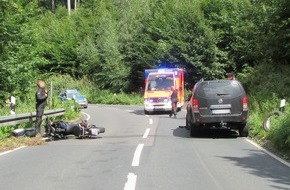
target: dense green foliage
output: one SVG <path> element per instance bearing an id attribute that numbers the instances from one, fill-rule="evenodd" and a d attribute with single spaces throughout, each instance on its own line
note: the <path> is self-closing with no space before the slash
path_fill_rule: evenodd
<path id="1" fill-rule="evenodd" d="M 32 1 L 22 0 L 1 1 L 0 6 L 0 32 L 1 36 L 0 53 L 1 75 L 6 77 L 1 77 L 1 99 L 7 98 L 11 93 L 24 99 L 37 78 L 45 78 L 49 75 L 56 74 L 67 74 L 77 79 L 85 77 L 100 89 L 105 89 L 115 92 L 134 92 L 143 86 L 143 72 L 145 68 L 155 67 L 162 62 L 171 63 L 186 69 L 186 77 L 187 87 L 191 87 L 193 83 L 201 78 L 212 79 L 224 78 L 228 73 L 233 72 L 248 78 L 256 76 L 256 67 L 260 68 L 259 72 L 263 72 L 264 68 L 275 67 L 281 65 L 289 65 L 289 12 L 290 3 L 286 0 L 265 0 L 261 1 L 239 0 L 192 0 L 176 1 L 168 0 L 160 1 L 156 0 L 104 1 L 92 0 L 78 3 L 76 7 L 72 3 L 72 10 L 69 15 L 64 1 L 36 0 Z M 251 80 L 250 85 L 257 82 Z M 278 94 L 282 91 L 278 90 L 274 92 Z"/>
<path id="2" fill-rule="evenodd" d="M 0 5 L 0 83 L 0 93 L 1 107 L 4 108 L 4 100 L 13 95 L 21 102 L 32 105 L 35 82 L 38 78 L 43 78 L 54 82 L 54 97 L 60 89 L 72 87 L 81 89 L 89 98 L 90 102 L 122 104 L 128 93 L 138 93 L 144 82 L 144 69 L 155 67 L 163 63 L 173 64 L 186 70 L 186 88 L 190 89 L 196 81 L 202 78 L 209 79 L 218 79 L 225 78 L 229 72 L 234 72 L 239 80 L 244 84 L 249 95 L 251 112 L 250 119 L 253 133 L 266 136 L 260 126 L 264 116 L 274 109 L 272 102 L 279 102 L 280 98 L 289 98 L 290 90 L 289 64 L 290 56 L 290 0 L 181 0 L 130 0 L 126 1 L 112 0 L 101 1 L 97 0 L 78 1 L 76 6 L 73 0 L 70 13 L 66 6 L 66 1 L 44 0 L 1 0 Z M 80 85 L 79 80 L 85 80 L 87 85 Z M 139 98 L 130 103 L 140 102 Z M 59 103 L 55 100 L 54 107 Z M 112 96 L 115 92 L 119 95 Z M 67 80 L 63 82 L 62 77 Z"/>
<path id="3" fill-rule="evenodd" d="M 290 109 L 286 109 L 284 115 L 281 117 L 277 118 L 277 120 L 274 124 L 270 132 L 269 138 L 270 138 L 279 149 L 286 151 L 289 153 L 290 147 L 290 135 L 289 137 L 290 131 L 290 127 L 289 129 L 290 123 Z M 288 159 L 290 159 L 289 157 Z M 289 107 L 289 104 L 288 105 Z"/>

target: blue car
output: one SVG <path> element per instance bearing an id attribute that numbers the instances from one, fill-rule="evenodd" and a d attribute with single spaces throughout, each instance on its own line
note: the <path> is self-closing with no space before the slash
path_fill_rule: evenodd
<path id="1" fill-rule="evenodd" d="M 83 108 L 87 108 L 88 106 L 88 102 L 84 95 L 82 95 L 79 91 L 75 89 L 70 89 L 72 90 L 67 90 L 60 92 L 60 94 L 58 96 L 59 100 L 63 102 L 64 101 L 74 100 L 77 103 Z"/>

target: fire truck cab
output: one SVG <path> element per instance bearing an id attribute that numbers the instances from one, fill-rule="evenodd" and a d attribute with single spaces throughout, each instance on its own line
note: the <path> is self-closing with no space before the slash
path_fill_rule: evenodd
<path id="1" fill-rule="evenodd" d="M 172 92 L 171 88 L 177 89 L 178 93 L 178 100 L 177 107 L 180 111 L 184 103 L 184 72 L 182 69 L 174 68 L 163 68 L 161 69 L 145 69 L 145 81 L 144 104 L 144 110 L 145 114 L 149 114 L 155 112 L 170 112 L 172 108 L 171 99 L 170 99 Z"/>

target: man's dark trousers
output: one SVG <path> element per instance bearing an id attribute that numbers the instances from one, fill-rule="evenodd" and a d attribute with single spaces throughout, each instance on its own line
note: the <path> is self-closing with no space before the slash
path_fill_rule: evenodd
<path id="1" fill-rule="evenodd" d="M 41 129 L 42 117 L 44 112 L 44 108 L 39 107 L 38 109 L 37 107 L 36 117 L 36 121 L 35 126 L 36 130 L 36 134 L 41 134 Z"/>

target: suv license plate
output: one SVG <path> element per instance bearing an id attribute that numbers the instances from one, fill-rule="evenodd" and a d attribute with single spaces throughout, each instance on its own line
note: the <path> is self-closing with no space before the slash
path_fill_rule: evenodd
<path id="1" fill-rule="evenodd" d="M 220 109 L 218 110 L 212 110 L 212 114 L 230 114 L 230 109 Z"/>

